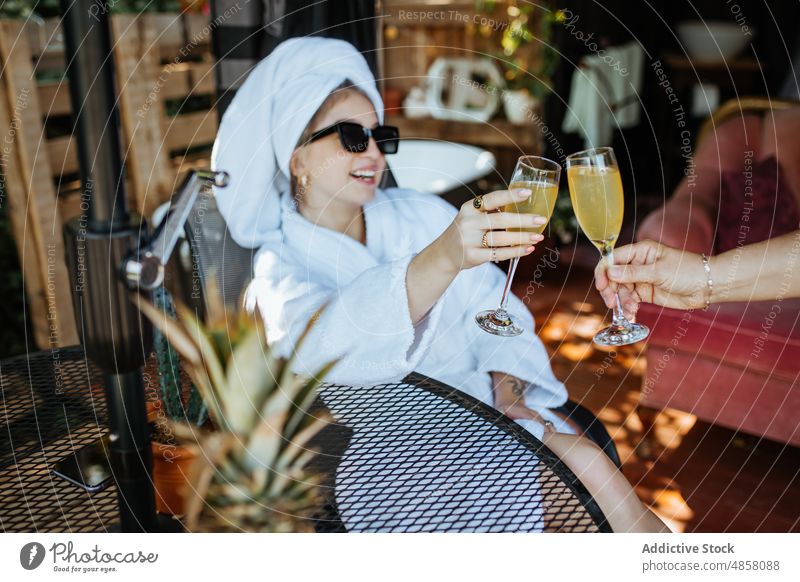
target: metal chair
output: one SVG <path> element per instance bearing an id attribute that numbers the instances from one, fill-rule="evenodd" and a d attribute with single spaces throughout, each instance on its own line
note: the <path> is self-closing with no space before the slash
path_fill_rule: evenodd
<path id="1" fill-rule="evenodd" d="M 202 189 L 185 225 L 185 237 L 180 243 L 176 259 L 168 266 L 167 286 L 172 294 L 201 315 L 206 313 L 207 300 L 210 293 L 219 293 L 226 309 L 235 313 L 242 304 L 243 293 L 253 274 L 253 259 L 257 249 L 248 249 L 240 246 L 232 239 L 222 216 L 218 209 L 212 188 L 208 187 Z"/>

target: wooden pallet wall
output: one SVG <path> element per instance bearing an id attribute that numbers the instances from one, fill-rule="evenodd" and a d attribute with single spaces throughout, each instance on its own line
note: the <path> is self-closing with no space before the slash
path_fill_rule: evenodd
<path id="1" fill-rule="evenodd" d="M 30 21 L 0 21 L 0 132 L 14 137 L 4 151 L 2 168 L 5 178 L 7 204 L 22 268 L 35 342 L 40 348 L 70 345 L 78 342 L 62 241 L 62 224 L 79 213 L 86 202 L 81 195 L 78 160 L 68 79 L 64 75 L 65 64 L 63 36 L 57 19 L 39 25 Z M 196 14 L 168 14 L 146 13 L 138 15 L 113 15 L 111 21 L 122 130 L 122 141 L 130 209 L 146 216 L 170 197 L 184 171 L 193 167 L 207 167 L 217 126 L 213 64 L 210 45 L 211 27 L 207 16 Z"/>
<path id="2" fill-rule="evenodd" d="M 207 166 L 218 123 L 217 114 L 213 106 L 215 91 L 213 60 L 210 50 L 210 26 L 207 19 L 166 14 L 145 13 L 141 15 L 122 15 L 112 18 L 112 32 L 115 44 L 115 64 L 118 76 L 124 87 L 120 92 L 123 131 L 130 148 L 128 159 L 131 168 L 132 192 L 136 207 L 147 216 L 177 188 L 179 176 L 190 167 Z M 210 107 L 191 111 L 179 104 L 176 115 L 169 115 L 167 103 L 187 103 L 197 97 L 205 97 Z M 185 155 L 186 149 L 206 148 L 199 153 Z"/>
<path id="3" fill-rule="evenodd" d="M 17 21 L 0 21 L 0 59 L 3 73 L 0 77 L 0 125 L 3 152 L 2 169 L 5 179 L 5 201 L 17 246 L 27 298 L 28 317 L 32 319 L 32 328 L 36 345 L 43 349 L 75 344 L 78 340 L 73 312 L 68 273 L 66 267 L 61 228 L 62 222 L 52 178 L 54 168 L 50 165 L 54 150 L 63 161 L 68 144 L 42 145 L 43 129 L 39 94 L 33 73 L 32 59 L 22 23 Z"/>

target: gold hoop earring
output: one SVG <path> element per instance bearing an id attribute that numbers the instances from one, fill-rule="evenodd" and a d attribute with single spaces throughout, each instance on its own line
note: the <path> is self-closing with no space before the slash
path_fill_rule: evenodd
<path id="1" fill-rule="evenodd" d="M 294 198 L 299 199 L 304 196 L 308 187 L 309 181 L 308 175 L 305 174 L 295 177 L 296 183 L 296 192 L 294 192 Z"/>

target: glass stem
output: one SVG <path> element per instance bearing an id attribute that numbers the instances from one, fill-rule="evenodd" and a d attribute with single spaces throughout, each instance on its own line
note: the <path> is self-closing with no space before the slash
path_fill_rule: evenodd
<path id="1" fill-rule="evenodd" d="M 619 327 L 628 327 L 629 323 L 622 310 L 619 294 L 615 292 L 615 300 L 612 309 L 613 317 L 612 315 L 613 325 Z M 602 254 L 604 258 L 607 262 L 607 266 L 610 267 L 614 265 L 613 245 L 605 243 L 603 247 Z"/>
<path id="2" fill-rule="evenodd" d="M 506 314 L 506 308 L 511 285 L 519 260 L 519 257 L 515 257 L 510 264 L 506 280 L 504 289 L 499 308 L 497 310 L 498 313 Z"/>

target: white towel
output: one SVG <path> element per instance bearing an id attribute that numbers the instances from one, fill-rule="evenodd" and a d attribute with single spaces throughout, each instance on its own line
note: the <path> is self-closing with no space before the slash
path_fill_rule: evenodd
<path id="1" fill-rule="evenodd" d="M 640 118 L 640 93 L 643 76 L 644 54 L 638 43 L 632 42 L 625 45 L 609 48 L 601 55 L 590 55 L 582 58 L 572 78 L 568 109 L 562 124 L 562 130 L 567 133 L 580 133 L 583 137 L 587 148 L 606 146 L 611 144 L 614 128 L 624 129 L 638 125 Z"/>
<path id="2" fill-rule="evenodd" d="M 227 188 L 215 190 L 218 207 L 234 240 L 241 246 L 253 248 L 280 237 L 280 216 L 279 193 L 289 187 L 289 163 L 297 142 L 310 120 L 332 90 L 347 80 L 365 92 L 373 103 L 380 121 L 383 117 L 383 105 L 371 72 L 364 57 L 350 44 L 342 40 L 314 37 L 287 39 L 256 66 L 236 94 L 223 116 L 212 151 L 211 165 L 214 170 L 225 170 L 231 175 Z"/>

